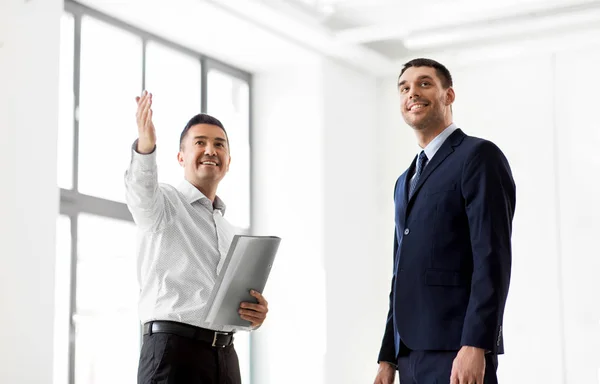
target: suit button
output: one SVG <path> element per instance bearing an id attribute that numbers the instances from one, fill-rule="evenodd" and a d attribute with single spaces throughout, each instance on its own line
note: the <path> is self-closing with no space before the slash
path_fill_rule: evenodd
<path id="1" fill-rule="evenodd" d="M 404 232 L 404 235 L 408 235 L 410 233 L 410 229 L 408 228 L 406 228 Z"/>

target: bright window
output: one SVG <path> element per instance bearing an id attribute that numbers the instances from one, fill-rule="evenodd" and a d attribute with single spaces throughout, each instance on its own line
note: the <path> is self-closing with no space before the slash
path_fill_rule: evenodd
<path id="1" fill-rule="evenodd" d="M 228 205 L 227 216 L 234 225 L 250 231 L 249 94 L 250 75 L 90 9 L 73 1 L 67 1 L 61 27 L 58 162 L 57 184 L 61 189 L 60 215 L 57 220 L 57 269 L 55 343 L 55 384 L 114 384 L 135 382 L 142 334 L 137 312 L 136 229 L 125 202 L 124 173 L 130 160 L 130 148 L 137 136 L 134 98 L 145 88 L 154 93 L 154 119 L 158 138 L 157 153 L 160 182 L 176 185 L 183 179 L 183 172 L 176 159 L 181 131 L 189 119 L 196 114 L 208 110 L 224 123 L 231 139 L 236 161 L 219 192 Z M 241 333 L 235 338 L 244 383 L 250 383 L 250 339 L 247 333 Z"/>

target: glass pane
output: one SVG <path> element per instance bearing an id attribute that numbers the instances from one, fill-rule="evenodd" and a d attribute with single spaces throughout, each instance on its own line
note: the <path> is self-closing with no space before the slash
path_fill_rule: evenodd
<path id="1" fill-rule="evenodd" d="M 83 316 L 76 316 L 75 357 L 75 384 L 129 384 L 137 382 L 137 369 L 139 357 L 140 339 L 140 327 L 138 322 L 137 311 L 132 310 L 127 312 L 113 313 L 105 315 Z"/>
<path id="2" fill-rule="evenodd" d="M 71 222 L 69 217 L 60 214 L 57 219 L 56 228 L 55 300 L 54 335 L 54 383 L 60 384 L 68 382 L 70 326 L 69 322 L 70 312 L 70 300 L 71 252 Z"/>
<path id="3" fill-rule="evenodd" d="M 137 137 L 135 96 L 140 94 L 142 75 L 142 42 L 139 37 L 89 17 L 83 17 L 81 36 L 81 75 L 79 121 L 79 192 L 116 201 L 124 201 L 125 194 L 123 177 L 131 156 L 130 149 L 133 142 Z"/>
<path id="4" fill-rule="evenodd" d="M 176 158 L 179 147 L 179 136 L 185 125 L 190 118 L 200 112 L 201 102 L 201 69 L 199 59 L 174 50 L 160 44 L 151 41 L 147 43 L 146 54 L 146 87 L 153 95 L 153 116 L 157 134 L 157 158 L 159 181 L 177 186 L 183 178 L 183 171 Z"/>
<path id="5" fill-rule="evenodd" d="M 77 384 L 97 383 L 124 384 L 136 381 L 140 341 L 140 327 L 137 310 L 138 287 L 136 269 L 136 230 L 133 223 L 97 216 L 81 214 L 78 220 L 78 249 L 76 305 L 75 372 Z"/>
<path id="6" fill-rule="evenodd" d="M 74 115 L 74 97 L 73 82 L 74 70 L 73 66 L 74 58 L 74 20 L 72 15 L 65 13 L 61 19 L 61 34 L 59 70 L 59 117 L 58 144 L 57 181 L 59 188 L 70 189 L 73 187 L 73 149 L 74 133 L 73 129 Z"/>
<path id="7" fill-rule="evenodd" d="M 137 281 L 136 264 L 136 228 L 133 223 L 110 218 L 91 215 L 81 214 L 78 220 L 78 248 L 77 271 L 77 313 L 82 314 L 97 314 L 131 309 L 136 308 L 139 290 Z M 107 284 L 107 277 L 110 277 L 110 284 Z"/>
<path id="8" fill-rule="evenodd" d="M 217 194 L 227 203 L 227 218 L 232 224 L 245 229 L 250 227 L 250 157 L 249 134 L 249 83 L 216 70 L 210 70 L 208 74 L 208 92 L 207 101 L 208 113 L 219 119 L 225 127 L 230 141 L 231 157 L 231 164 L 229 172 L 222 181 Z"/>

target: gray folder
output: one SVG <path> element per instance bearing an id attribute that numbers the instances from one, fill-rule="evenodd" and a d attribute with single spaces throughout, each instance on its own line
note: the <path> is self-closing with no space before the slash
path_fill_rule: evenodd
<path id="1" fill-rule="evenodd" d="M 281 240 L 278 236 L 259 236 L 235 235 L 221 270 L 219 274 L 211 297 L 208 302 L 209 308 L 206 319 L 210 327 L 219 327 L 225 325 L 244 327 L 249 327 L 251 322 L 241 319 L 238 311 L 241 302 L 251 302 L 256 304 L 257 300 L 248 292 L 252 289 L 262 293 L 266 284 L 273 262 Z"/>

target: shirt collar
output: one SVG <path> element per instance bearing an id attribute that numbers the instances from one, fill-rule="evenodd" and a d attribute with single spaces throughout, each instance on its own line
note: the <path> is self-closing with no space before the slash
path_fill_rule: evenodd
<path id="1" fill-rule="evenodd" d="M 178 186 L 177 188 L 184 196 L 189 204 L 199 201 L 203 206 L 210 207 L 212 206 L 212 209 L 219 209 L 224 216 L 226 208 L 225 203 L 217 195 L 212 203 L 204 194 L 188 181 L 184 179 Z"/>
<path id="2" fill-rule="evenodd" d="M 431 160 L 446 140 L 458 127 L 453 123 L 447 127 L 437 136 L 423 149 L 429 161 Z"/>

